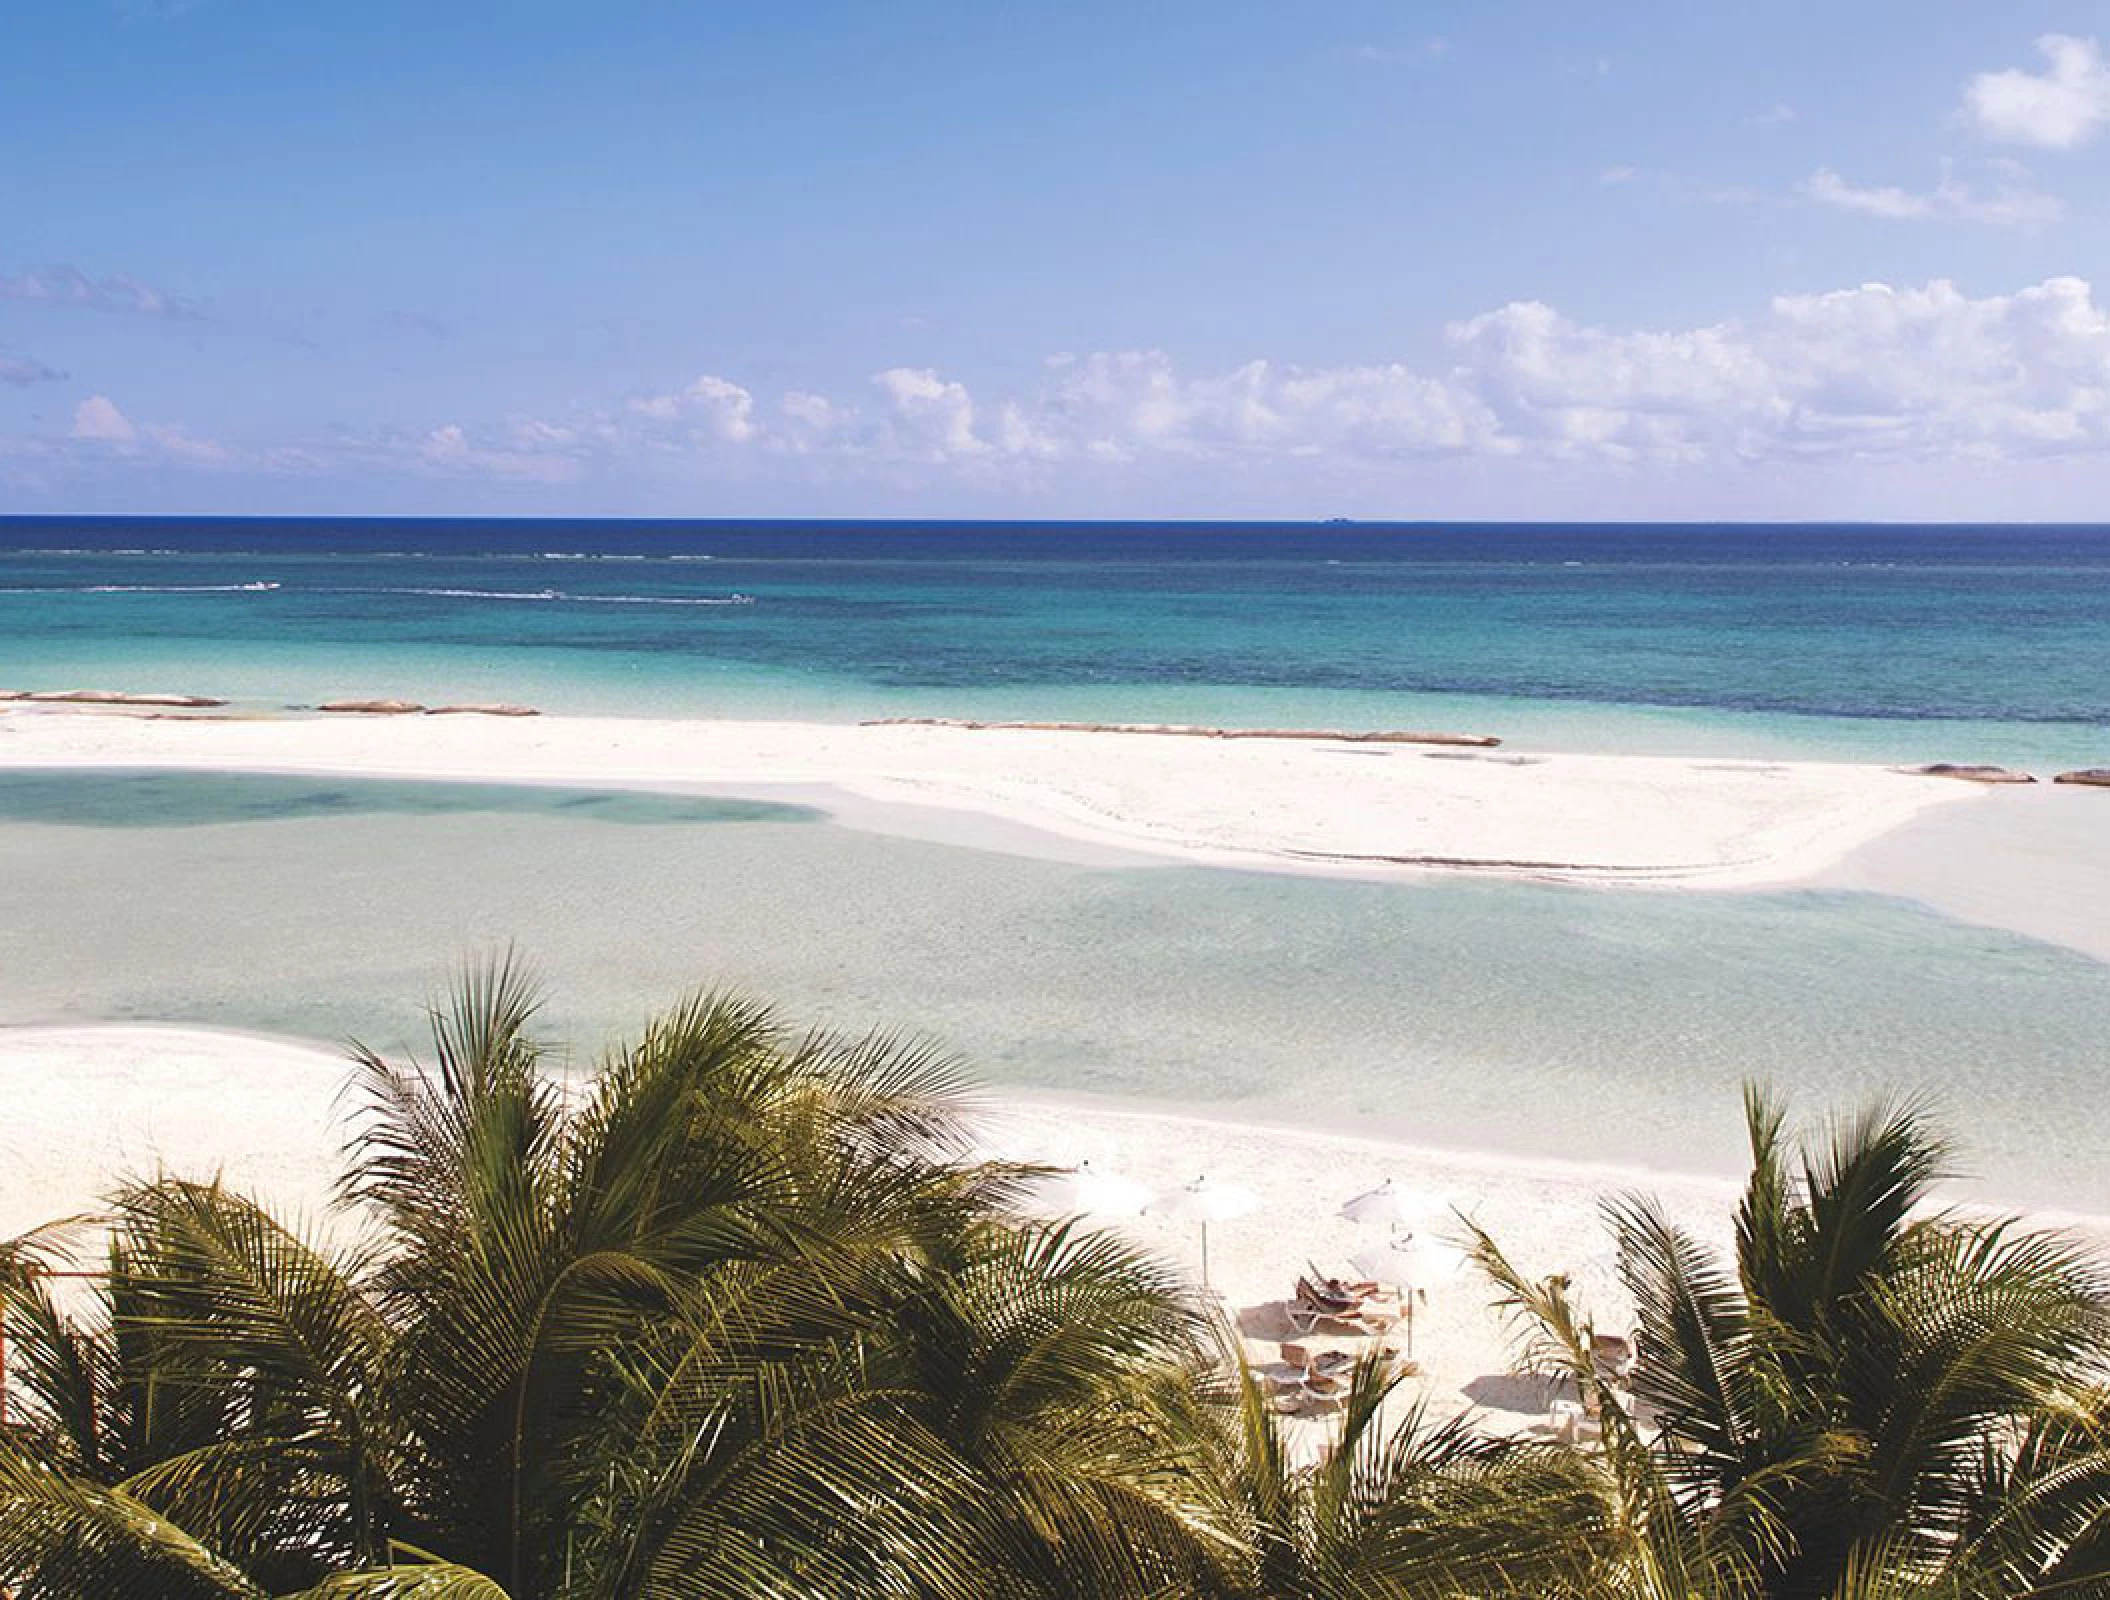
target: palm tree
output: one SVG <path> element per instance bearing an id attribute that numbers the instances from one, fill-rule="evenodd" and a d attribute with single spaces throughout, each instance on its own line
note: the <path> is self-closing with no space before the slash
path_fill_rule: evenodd
<path id="1" fill-rule="evenodd" d="M 1929 1207 L 1948 1154 L 1912 1108 L 1874 1107 L 1790 1155 L 1780 1108 L 1754 1090 L 1745 1099 L 1753 1169 L 1735 1220 L 1734 1263 L 1723 1263 L 1643 1197 L 1615 1201 L 1605 1210 L 1639 1319 L 1642 1362 L 1630 1404 L 1593 1370 L 1590 1329 L 1559 1280 L 1525 1281 L 1482 1233 L 1477 1254 L 1533 1336 L 1536 1355 L 1577 1383 L 1602 1419 L 1605 1469 L 1626 1538 L 1609 1594 L 1675 1597 L 1714 1595 L 1791 1600 L 2103 1594 L 2110 1591 L 2110 1416 L 2101 1385 L 2110 1371 L 2110 1285 L 2077 1246 L 2059 1236 Z"/>
<path id="2" fill-rule="evenodd" d="M 1640 1199 L 1610 1208 L 1647 1353 L 1635 1401 L 1596 1380 L 1589 1324 L 1559 1280 L 1525 1281 L 1483 1234 L 1477 1252 L 1546 1364 L 1573 1377 L 1603 1421 L 1597 1452 L 1485 1437 L 1394 1403 L 1397 1379 L 1367 1362 L 1325 1449 L 1302 1449 L 1231 1350 L 1229 1330 L 1165 1267 L 1105 1235 L 1017 1217 L 1023 1170 L 972 1161 L 957 1069 L 913 1042 L 797 1033 L 752 1002 L 704 995 L 663 1014 L 574 1096 L 551 1074 L 531 1032 L 535 992 L 508 960 L 471 974 L 434 1020 L 430 1066 L 355 1053 L 357 1115 L 338 1209 L 311 1234 L 220 1185 L 166 1177 L 121 1189 L 94 1230 L 63 1223 L 0 1248 L 11 1384 L 0 1440 L 0 1591 L 17 1600 L 139 1595 L 193 1600 L 679 1600 L 856 1595 L 922 1600 L 1970 1600 L 2110 1590 L 2110 1302 L 2094 1268 L 2059 1238 L 1926 1209 L 1944 1155 L 1909 1112 L 1870 1112 L 1791 1162 L 1777 1109 L 1750 1098 L 1753 1171 L 1725 1265 Z"/>
<path id="3" fill-rule="evenodd" d="M 1590 1464 L 1571 1451 L 1543 1443 L 1492 1437 L 1476 1432 L 1464 1417 L 1433 1424 L 1421 1404 L 1388 1407 L 1403 1379 L 1388 1358 L 1378 1353 L 1355 1367 L 1336 1426 L 1317 1451 L 1286 1428 L 1256 1375 L 1240 1364 L 1229 1403 L 1213 1414 L 1219 1449 L 1215 1478 L 1241 1535 L 1232 1559 L 1199 1576 L 1191 1592 L 1211 1600 L 1550 1600 L 1580 1594 L 1604 1561 L 1606 1500 Z"/>
<path id="4" fill-rule="evenodd" d="M 361 1112 L 331 1242 L 308 1240 L 225 1187 L 162 1178 L 116 1196 L 92 1306 L 67 1305 L 50 1271 L 55 1239 L 26 1240 L 0 1265 L 20 1423 L 0 1440 L 0 1583 L 21 1599 L 96 1594 L 548 1597 L 1149 1594 L 1227 1537 L 1198 1491 L 1184 1400 L 1211 1348 L 1205 1322 L 1168 1270 L 1105 1238 L 1013 1218 L 1018 1172 L 969 1162 L 959 1081 L 951 1064 L 901 1040 L 793 1034 L 767 1010 L 730 997 L 696 998 L 657 1020 L 571 1105 L 530 1037 L 534 992 L 509 962 L 472 975 L 434 1021 L 430 1068 L 357 1053 Z"/>

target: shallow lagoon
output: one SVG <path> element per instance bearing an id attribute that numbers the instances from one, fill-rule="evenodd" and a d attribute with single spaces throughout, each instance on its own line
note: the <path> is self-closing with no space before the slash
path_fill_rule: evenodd
<path id="1" fill-rule="evenodd" d="M 1736 1085 L 1757 1075 L 1816 1109 L 1881 1089 L 1931 1096 L 1991 1192 L 2015 1201 L 2110 1212 L 2110 1138 L 2099 1109 L 2110 1017 L 2110 968 L 2063 949 L 1950 922 L 1906 903 L 1844 892 L 1726 895 L 1569 889 L 1514 883 L 1366 883 L 1185 868 L 1087 865 L 837 827 L 811 806 L 693 796 L 267 776 L 0 773 L 0 1023 L 151 1018 L 399 1044 L 413 1035 L 416 1007 L 464 954 L 517 942 L 546 974 L 556 999 L 547 1024 L 583 1058 L 685 987 L 734 983 L 777 998 L 802 1019 L 932 1032 L 997 1083 L 1181 1104 L 1223 1114 L 1353 1128 L 1427 1143 L 1706 1170 L 1737 1159 Z"/>

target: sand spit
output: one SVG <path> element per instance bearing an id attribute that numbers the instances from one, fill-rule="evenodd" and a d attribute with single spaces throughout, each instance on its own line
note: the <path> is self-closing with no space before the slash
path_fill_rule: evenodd
<path id="1" fill-rule="evenodd" d="M 1722 888 L 1799 881 L 1932 808 L 1985 800 L 1980 786 L 1930 781 L 1881 767 L 1819 762 L 1724 763 L 1661 757 L 1575 755 L 1458 759 L 1472 752 L 1315 739 L 1227 739 L 929 725 L 383 715 L 192 721 L 41 715 L 19 708 L 0 719 L 0 767 L 163 767 L 620 787 L 799 785 L 848 793 L 862 800 L 992 817 L 1031 829 L 1208 865 L 1382 876 L 1405 872 L 1458 871 L 1610 885 Z"/>
<path id="2" fill-rule="evenodd" d="M 1234 740 L 1256 739 L 1359 744 L 1399 744 L 1495 747 L 1503 742 L 1497 736 L 1426 731 L 1349 731 L 1316 729 L 1236 728 L 1183 724 L 1146 724 L 1056 721 L 986 721 L 923 717 L 868 719 L 860 725 L 869 727 L 912 726 L 956 728 L 974 731 L 1022 731 L 1130 734 Z"/>

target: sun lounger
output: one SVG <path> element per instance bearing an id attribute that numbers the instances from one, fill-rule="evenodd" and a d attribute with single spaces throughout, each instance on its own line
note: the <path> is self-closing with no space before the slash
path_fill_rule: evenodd
<path id="1" fill-rule="evenodd" d="M 1304 1295 L 1305 1281 L 1300 1279 L 1299 1296 L 1284 1302 L 1284 1310 L 1293 1329 L 1300 1335 L 1318 1332 L 1332 1332 L 1358 1337 L 1371 1337 L 1386 1333 L 1401 1320 L 1402 1311 L 1398 1301 L 1370 1294 L 1346 1304 L 1334 1298 L 1315 1300 Z"/>
<path id="2" fill-rule="evenodd" d="M 1638 1349 L 1635 1339 L 1616 1335 L 1596 1335 L 1592 1340 L 1591 1357 L 1593 1369 L 1599 1381 L 1623 1386 L 1630 1380 L 1638 1362 Z"/>
<path id="3" fill-rule="evenodd" d="M 1367 1297 L 1362 1285 L 1349 1285 L 1337 1280 L 1316 1280 L 1305 1275 L 1297 1279 L 1294 1301 L 1327 1313 L 1353 1313 Z"/>

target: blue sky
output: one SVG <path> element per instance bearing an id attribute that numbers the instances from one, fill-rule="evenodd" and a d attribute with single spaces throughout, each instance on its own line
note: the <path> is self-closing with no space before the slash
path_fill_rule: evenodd
<path id="1" fill-rule="evenodd" d="M 2110 498 L 2110 19 L 2097 4 L 1495 4 L 760 5 L 452 0 L 10 0 L 0 42 L 0 511 L 1531 517 L 2103 517 Z"/>

